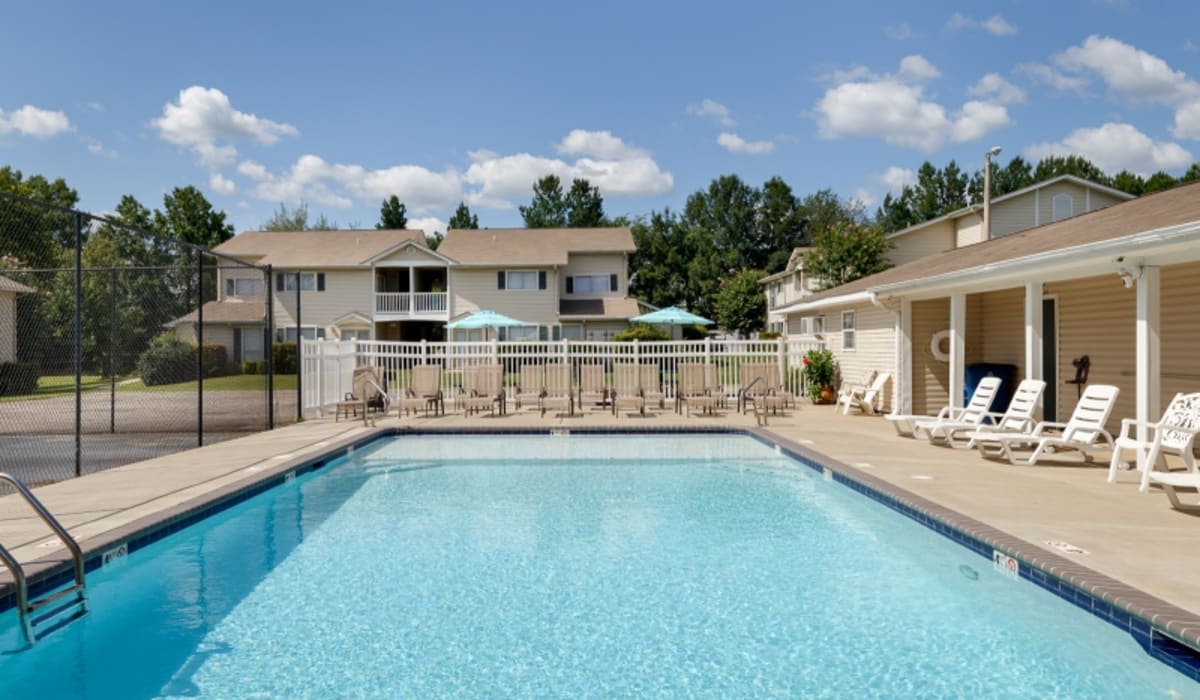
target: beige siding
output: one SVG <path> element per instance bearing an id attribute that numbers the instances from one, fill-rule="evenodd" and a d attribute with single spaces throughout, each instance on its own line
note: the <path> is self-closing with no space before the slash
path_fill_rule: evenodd
<path id="1" fill-rule="evenodd" d="M 894 247 L 887 255 L 888 259 L 895 265 L 899 265 L 940 252 L 953 249 L 955 245 L 955 229 L 953 221 L 947 220 L 936 224 L 932 224 L 920 230 L 890 239 Z"/>
<path id="2" fill-rule="evenodd" d="M 934 359 L 929 345 L 935 334 L 949 327 L 949 299 L 913 301 L 911 330 L 912 336 L 911 370 L 912 384 L 912 405 L 914 413 L 919 414 L 936 412 L 948 403 L 949 370 L 948 364 Z"/>
<path id="3" fill-rule="evenodd" d="M 1024 289 L 1016 288 L 970 296 L 968 303 L 968 326 L 972 329 L 967 338 L 968 362 L 980 362 L 1010 364 L 1018 366 L 1018 379 L 1025 376 L 1024 357 Z M 980 322 L 977 329 L 973 327 L 972 318 L 977 318 Z"/>
<path id="4" fill-rule="evenodd" d="M 373 313 L 373 297 L 372 270 L 368 269 L 336 270 L 325 271 L 325 291 L 301 291 L 301 316 L 303 325 L 324 328 L 332 325 L 334 320 L 354 310 L 370 318 Z M 276 292 L 275 297 L 283 308 L 288 319 L 296 318 L 296 291 Z M 281 328 L 285 325 L 277 318 L 276 325 Z"/>
<path id="5" fill-rule="evenodd" d="M 1058 297 L 1058 389 L 1057 414 L 1060 420 L 1066 420 L 1073 410 L 1078 397 L 1072 385 L 1063 383 L 1076 375 L 1071 360 L 1088 354 L 1091 364 L 1089 384 L 1111 384 L 1120 387 L 1120 394 L 1109 424 L 1110 430 L 1119 426 L 1121 417 L 1134 416 L 1135 305 L 1136 290 L 1124 288 L 1115 274 L 1046 284 L 1044 293 Z"/>
<path id="6" fill-rule="evenodd" d="M 971 214 L 957 218 L 954 222 L 956 235 L 956 247 L 961 247 L 978 243 L 983 241 L 982 218 L 982 214 L 976 215 Z"/>
<path id="7" fill-rule="evenodd" d="M 895 317 L 891 311 L 868 304 L 859 306 L 834 308 L 825 313 L 826 323 L 825 342 L 836 358 L 843 379 L 856 382 L 869 370 L 890 372 L 895 378 Z M 855 311 L 855 350 L 846 350 L 843 346 L 842 311 Z M 892 386 L 885 388 L 886 410 L 891 410 Z"/>
<path id="8" fill-rule="evenodd" d="M 451 268 L 450 290 L 452 294 L 450 314 L 454 316 L 486 308 L 526 322 L 532 325 L 553 325 L 557 323 L 559 279 L 554 270 L 547 271 L 547 290 L 497 290 L 497 269 L 475 269 Z M 512 266 L 514 270 L 535 268 Z"/>
<path id="9" fill-rule="evenodd" d="M 1163 406 L 1178 392 L 1190 393 L 1200 391 L 1200 363 L 1196 362 L 1200 354 L 1200 307 L 1195 303 L 1200 296 L 1200 262 L 1181 265 L 1163 267 L 1161 273 L 1161 306 L 1160 329 L 1162 380 L 1160 393 Z"/>
<path id="10" fill-rule="evenodd" d="M 965 346 L 964 351 L 964 363 L 968 365 L 985 361 L 982 343 L 982 339 L 986 325 L 982 311 L 982 299 L 980 295 L 966 295 L 966 329 L 964 335 Z M 949 328 L 949 316 L 945 328 Z"/>
<path id="11" fill-rule="evenodd" d="M 13 362 L 16 357 L 16 294 L 0 292 L 0 362 Z"/>
<path id="12" fill-rule="evenodd" d="M 1117 204 L 1128 200 L 1108 193 L 1095 190 L 1092 190 L 1088 196 L 1088 211 L 1093 211 Z"/>
<path id="13" fill-rule="evenodd" d="M 562 298 L 577 299 L 626 296 L 627 286 L 625 275 L 625 259 L 623 254 L 569 254 L 568 263 L 559 276 L 559 292 Z M 618 289 L 606 293 L 566 294 L 566 277 L 580 275 L 611 275 L 616 273 L 618 280 Z"/>
<path id="14" fill-rule="evenodd" d="M 1037 190 L 1004 201 L 992 203 L 990 213 L 990 225 L 992 238 L 997 238 L 1034 227 L 1036 223 L 1037 199 Z"/>

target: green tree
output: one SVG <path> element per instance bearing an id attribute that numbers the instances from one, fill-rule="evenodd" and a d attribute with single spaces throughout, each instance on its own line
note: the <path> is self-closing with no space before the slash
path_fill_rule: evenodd
<path id="1" fill-rule="evenodd" d="M 687 304 L 690 309 L 694 307 L 696 299 L 687 271 L 691 253 L 686 229 L 674 213 L 666 209 L 661 212 L 654 211 L 647 217 L 636 221 L 630 226 L 637 250 L 630 257 L 630 294 L 655 306 L 662 307 L 679 304 Z"/>
<path id="2" fill-rule="evenodd" d="M 993 162 L 992 196 L 999 196 L 1022 189 L 1034 184 L 1033 171 L 1033 166 L 1020 156 L 1015 156 L 1002 168 L 996 168 Z M 978 196 L 978 201 L 982 201 L 982 197 Z M 981 194 L 982 187 L 978 188 Z"/>
<path id="3" fill-rule="evenodd" d="M 748 335 L 763 328 L 766 315 L 766 303 L 763 289 L 759 282 L 766 274 L 760 270 L 741 270 L 723 280 L 716 298 L 716 319 L 722 329 L 736 331 Z"/>
<path id="4" fill-rule="evenodd" d="M 375 229 L 406 229 L 407 223 L 406 206 L 399 199 L 397 195 L 393 194 L 387 199 L 383 200 L 381 208 L 381 213 L 380 222 L 376 225 Z"/>
<path id="5" fill-rule="evenodd" d="M 1034 172 L 1034 182 L 1041 182 L 1065 174 L 1069 174 L 1104 185 L 1110 185 L 1110 179 L 1101 169 L 1082 156 L 1075 155 L 1061 156 L 1054 155 L 1044 158 L 1037 165 Z"/>
<path id="6" fill-rule="evenodd" d="M 781 177 L 772 177 L 762 186 L 758 219 L 759 237 L 766 251 L 765 264 L 766 270 L 780 270 L 785 266 L 793 248 L 803 244 L 807 223 L 808 210 L 793 193 L 791 188 Z"/>
<path id="7" fill-rule="evenodd" d="M 839 224 L 817 235 L 813 241 L 813 249 L 804 255 L 805 271 L 821 280 L 822 289 L 829 289 L 884 270 L 890 266 L 885 257 L 890 245 L 885 232 L 877 226 Z"/>
<path id="8" fill-rule="evenodd" d="M 164 196 L 164 209 L 154 214 L 154 228 L 168 236 L 187 243 L 211 249 L 235 235 L 233 225 L 226 223 L 226 212 L 214 210 L 211 204 L 194 185 L 181 188 L 178 187 Z"/>
<path id="9" fill-rule="evenodd" d="M 555 175 L 551 174 L 540 179 L 533 186 L 533 197 L 529 206 L 520 206 L 519 210 L 527 228 L 561 228 L 566 226 L 568 222 L 568 204 L 563 192 L 560 179 Z"/>
<path id="10" fill-rule="evenodd" d="M 450 219 L 447 225 L 447 229 L 479 229 L 479 224 L 478 217 L 471 213 L 465 202 L 460 201 L 459 205 Z"/>
<path id="11" fill-rule="evenodd" d="M 71 214 L 30 203 L 4 198 L 0 203 L 0 253 L 17 259 L 21 264 L 34 268 L 49 268 L 59 266 L 63 256 L 63 249 L 75 247 L 75 219 Z M 0 170 L 0 192 L 5 192 L 57 207 L 72 208 L 78 203 L 78 194 L 61 178 L 51 181 L 40 175 L 35 175 L 26 179 L 20 171 L 4 165 Z M 86 227 L 82 232 L 86 240 Z"/>
<path id="12" fill-rule="evenodd" d="M 1112 186 L 1116 189 L 1136 196 L 1140 196 L 1145 193 L 1146 185 L 1145 179 L 1139 175 L 1126 170 L 1122 170 L 1112 177 Z"/>
<path id="13" fill-rule="evenodd" d="M 295 208 L 289 209 L 284 203 L 280 203 L 278 208 L 268 220 L 261 225 L 261 230 L 282 232 L 293 231 L 305 231 L 308 226 L 308 204 L 302 200 Z"/>
<path id="14" fill-rule="evenodd" d="M 1144 193 L 1148 194 L 1172 188 L 1180 183 L 1173 176 L 1163 171 L 1158 171 L 1147 178 L 1145 185 Z"/>
<path id="15" fill-rule="evenodd" d="M 1193 163 L 1183 175 L 1179 179 L 1180 184 L 1194 182 L 1200 180 L 1200 163 Z"/>
<path id="16" fill-rule="evenodd" d="M 598 187 L 593 186 L 585 179 L 573 179 L 571 188 L 566 195 L 567 220 L 566 225 L 570 228 L 587 228 L 603 226 L 605 221 L 605 217 L 603 209 L 603 200 Z"/>

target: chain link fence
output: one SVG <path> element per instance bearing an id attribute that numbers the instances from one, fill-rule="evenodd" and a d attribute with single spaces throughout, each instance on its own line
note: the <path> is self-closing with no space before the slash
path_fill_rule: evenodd
<path id="1" fill-rule="evenodd" d="M 295 362 L 275 362 L 271 270 L 221 256 L 166 236 L 101 217 L 0 193 L 0 469 L 34 486 L 269 429 L 296 416 Z"/>

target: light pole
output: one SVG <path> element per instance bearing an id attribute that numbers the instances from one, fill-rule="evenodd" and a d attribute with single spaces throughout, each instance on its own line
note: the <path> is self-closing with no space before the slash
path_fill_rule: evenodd
<path id="1" fill-rule="evenodd" d="M 985 152 L 984 184 L 983 199 L 983 214 L 982 225 L 983 240 L 990 240 L 990 221 L 991 159 L 1002 151 L 999 146 L 994 146 Z"/>

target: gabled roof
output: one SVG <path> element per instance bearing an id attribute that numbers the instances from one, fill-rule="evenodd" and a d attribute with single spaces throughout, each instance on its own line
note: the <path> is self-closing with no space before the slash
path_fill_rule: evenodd
<path id="1" fill-rule="evenodd" d="M 265 323 L 266 317 L 265 302 L 259 301 L 224 300 L 208 302 L 203 305 L 204 324 L 257 323 Z M 194 310 L 170 322 L 165 325 L 172 326 L 182 323 L 195 323 L 198 319 L 198 312 Z"/>
<path id="2" fill-rule="evenodd" d="M 1024 188 L 995 197 L 990 200 L 990 205 L 993 207 L 1035 191 L 1062 182 L 1069 182 L 1108 194 L 1119 199 L 1130 200 L 1135 199 L 1134 195 L 1070 174 L 1064 174 L 1053 178 L 1035 183 Z M 940 216 L 888 234 L 889 239 L 906 235 L 923 229 L 931 225 L 973 214 L 981 210 L 983 203 L 974 203 L 967 206 Z"/>
<path id="3" fill-rule="evenodd" d="M 566 265 L 569 254 L 592 253 L 628 253 L 636 250 L 630 229 L 625 227 L 552 229 L 450 229 L 439 246 L 438 252 L 453 259 L 462 265 L 475 266 L 523 265 L 538 266 Z"/>
<path id="4" fill-rule="evenodd" d="M 1200 241 L 1200 183 L 1191 183 L 1017 233 L 931 255 L 813 295 L 775 311 L 785 313 L 847 301 L 854 301 L 871 294 L 934 287 L 950 279 L 967 278 L 979 282 L 991 277 L 1034 274 L 1033 264 L 1079 264 L 1086 258 L 1100 255 L 1119 256 L 1138 247 L 1164 246 L 1182 240 L 1195 244 Z"/>
<path id="5" fill-rule="evenodd" d="M 425 246 L 425 236 L 422 230 L 338 230 L 334 231 L 250 231 L 244 232 L 217 246 L 213 251 L 259 264 L 287 268 L 309 267 L 316 268 L 369 266 L 369 261 L 409 243 Z"/>
<path id="6" fill-rule="evenodd" d="M 21 294 L 34 292 L 35 290 L 27 286 L 10 279 L 6 277 L 0 276 L 0 292 L 4 292 L 17 293 Z"/>

